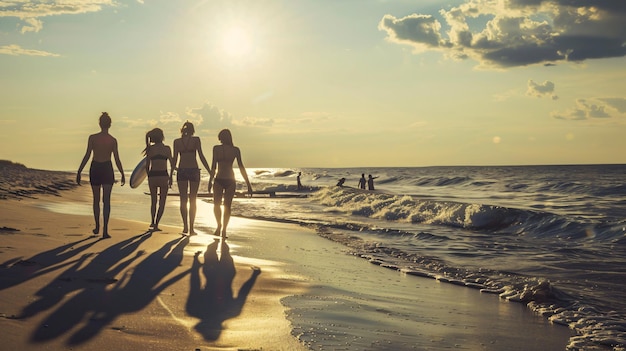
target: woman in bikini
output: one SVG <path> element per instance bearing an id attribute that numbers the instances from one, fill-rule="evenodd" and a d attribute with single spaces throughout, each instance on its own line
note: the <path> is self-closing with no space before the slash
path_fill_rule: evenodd
<path id="1" fill-rule="evenodd" d="M 193 136 L 195 132 L 193 124 L 187 121 L 183 125 L 181 129 L 181 137 L 175 140 L 173 144 L 174 152 L 173 164 L 177 166 L 177 180 L 180 196 L 180 211 L 183 222 L 183 234 L 195 235 L 194 225 L 196 214 L 196 200 L 200 182 L 200 171 L 197 161 L 197 155 L 206 169 L 210 174 L 210 168 L 202 150 L 200 138 Z"/>
<path id="2" fill-rule="evenodd" d="M 110 238 L 108 231 L 108 225 L 110 214 L 110 202 L 112 187 L 115 181 L 113 168 L 111 160 L 111 155 L 113 155 L 118 169 L 121 175 L 121 185 L 125 185 L 125 177 L 119 156 L 117 140 L 112 136 L 108 132 L 112 122 L 110 117 L 107 112 L 103 112 L 99 119 L 100 132 L 89 136 L 87 146 L 86 152 L 77 172 L 76 181 L 78 185 L 81 185 L 81 174 L 87 162 L 93 153 L 89 174 L 93 197 L 93 212 L 95 223 L 95 229 L 92 230 L 93 234 L 98 234 L 100 227 L 100 209 L 101 189 L 102 191 L 103 213 L 103 238 Z"/>
<path id="3" fill-rule="evenodd" d="M 168 172 L 167 163 L 170 162 L 170 169 L 173 169 L 173 163 L 171 150 L 169 146 L 163 144 L 164 134 L 160 128 L 156 128 L 146 133 L 146 148 L 144 152 L 147 160 L 146 165 L 146 169 L 148 176 L 148 181 L 151 197 L 151 222 L 150 227 L 151 231 L 160 231 L 158 225 L 164 211 L 168 190 L 172 183 L 172 179 Z M 157 196 L 158 198 L 158 212 L 157 209 Z"/>
<path id="4" fill-rule="evenodd" d="M 232 136 L 230 130 L 224 129 L 217 134 L 221 144 L 213 146 L 213 156 L 210 175 L 209 186 L 209 191 L 214 180 L 213 188 L 214 212 L 217 223 L 217 227 L 214 234 L 217 236 L 221 234 L 222 238 L 226 238 L 227 227 L 230 220 L 232 200 L 234 196 L 236 188 L 235 178 L 233 168 L 233 163 L 236 158 L 239 170 L 246 183 L 248 189 L 248 193 L 252 194 L 252 188 L 242 161 L 240 149 L 233 145 Z M 223 222 L 222 219 L 222 209 L 221 211 L 222 199 L 224 205 Z"/>

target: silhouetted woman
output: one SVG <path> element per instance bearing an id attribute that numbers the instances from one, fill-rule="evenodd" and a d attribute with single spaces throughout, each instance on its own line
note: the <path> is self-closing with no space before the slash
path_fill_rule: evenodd
<path id="1" fill-rule="evenodd" d="M 231 212 L 231 207 L 236 188 L 235 178 L 233 168 L 233 163 L 236 158 L 239 170 L 247 185 L 248 193 L 252 193 L 252 188 L 242 161 L 240 148 L 233 146 L 232 135 L 229 129 L 224 129 L 217 134 L 221 144 L 213 146 L 213 154 L 209 184 L 209 189 L 211 189 L 212 182 L 214 181 L 213 188 L 214 212 L 217 224 L 215 235 L 221 235 L 225 239 Z M 222 222 L 222 209 L 221 211 L 222 199 L 224 204 L 223 217 Z"/>
<path id="2" fill-rule="evenodd" d="M 146 148 L 144 151 L 146 158 L 146 169 L 151 198 L 151 222 L 150 227 L 152 231 L 160 231 L 158 225 L 163 214 L 165 206 L 168 190 L 172 183 L 172 177 L 168 172 L 167 163 L 170 162 L 170 169 L 173 169 L 173 163 L 171 150 L 169 146 L 163 144 L 164 134 L 160 128 L 155 128 L 146 134 Z M 157 197 L 158 199 L 158 211 L 157 208 Z"/>
<path id="3" fill-rule="evenodd" d="M 108 231 L 108 225 L 110 214 L 110 200 L 113 183 L 115 182 L 113 168 L 111 160 L 111 155 L 113 155 L 118 169 L 121 175 L 121 185 L 125 185 L 125 177 L 119 156 L 117 140 L 107 132 L 112 124 L 111 119 L 107 112 L 103 112 L 99 119 L 100 133 L 89 135 L 86 152 L 77 172 L 76 182 L 79 186 L 81 183 L 81 173 L 93 152 L 93 156 L 89 173 L 93 196 L 93 211 L 95 223 L 93 234 L 98 234 L 100 227 L 100 210 L 101 188 L 102 190 L 103 214 L 103 238 L 110 238 Z"/>
<path id="4" fill-rule="evenodd" d="M 194 225 L 196 214 L 196 200 L 200 182 L 200 171 L 197 160 L 198 155 L 202 163 L 210 174 L 210 168 L 202 150 L 200 138 L 193 136 L 195 132 L 193 124 L 187 121 L 183 125 L 181 129 L 181 137 L 175 140 L 173 144 L 174 154 L 173 159 L 173 163 L 177 169 L 177 180 L 180 196 L 180 211 L 183 222 L 183 234 L 195 235 Z"/>

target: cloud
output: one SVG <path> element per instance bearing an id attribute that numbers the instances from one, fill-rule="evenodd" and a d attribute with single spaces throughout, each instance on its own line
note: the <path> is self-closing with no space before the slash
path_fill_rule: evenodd
<path id="1" fill-rule="evenodd" d="M 160 121 L 162 124 L 177 123 L 181 123 L 182 121 L 179 114 L 172 112 L 162 112 L 161 110 Z"/>
<path id="2" fill-rule="evenodd" d="M 414 47 L 417 51 L 438 50 L 455 59 L 472 59 L 478 62 L 480 67 L 501 68 L 539 64 L 548 66 L 561 62 L 579 62 L 590 59 L 626 56 L 626 1 L 600 0 L 590 2 L 581 0 L 466 0 L 463 4 L 448 10 L 443 9 L 438 12 L 445 26 L 436 18 L 430 15 L 414 14 L 399 19 L 387 13 L 377 27 L 387 33 L 387 41 Z"/>
<path id="3" fill-rule="evenodd" d="M 387 32 L 390 41 L 412 45 L 419 51 L 421 49 L 425 50 L 431 48 L 445 47 L 447 45 L 440 35 L 441 25 L 439 21 L 429 15 L 420 15 L 415 14 L 399 19 L 389 15 L 385 15 L 379 24 L 379 29 Z"/>
<path id="4" fill-rule="evenodd" d="M 206 102 L 201 107 L 195 108 L 187 108 L 186 114 L 189 118 L 189 120 L 195 124 L 200 125 L 204 123 L 204 125 L 210 128 L 226 128 L 232 124 L 232 115 L 224 110 L 219 108 L 208 102 Z"/>
<path id="5" fill-rule="evenodd" d="M 274 119 L 268 118 L 267 118 L 246 117 L 241 120 L 234 121 L 234 124 L 241 126 L 256 127 L 272 127 L 275 123 Z"/>
<path id="6" fill-rule="evenodd" d="M 528 87 L 526 95 L 540 98 L 546 96 L 550 96 L 554 100 L 558 99 L 558 96 L 554 94 L 555 86 L 553 82 L 547 81 L 543 83 L 539 84 L 534 82 L 533 80 L 528 80 Z"/>
<path id="7" fill-rule="evenodd" d="M 564 120 L 582 120 L 597 119 L 619 117 L 617 113 L 609 113 L 611 109 L 608 105 L 598 101 L 598 103 L 584 99 L 576 99 L 576 106 L 563 112 L 553 112 L 551 117 Z"/>
<path id="8" fill-rule="evenodd" d="M 23 21 L 27 24 L 22 27 L 21 32 L 21 33 L 32 32 L 39 32 L 43 27 L 43 22 L 40 20 L 36 18 L 28 18 Z"/>
<path id="9" fill-rule="evenodd" d="M 28 49 L 23 48 L 18 45 L 12 45 L 0 46 L 0 54 L 15 56 L 38 56 L 57 57 L 61 56 L 58 54 L 52 53 L 44 51 Z"/>
<path id="10" fill-rule="evenodd" d="M 626 113 L 626 98 L 600 98 L 599 100 L 605 103 L 611 107 L 617 110 L 619 113 L 624 114 Z"/>
<path id="11" fill-rule="evenodd" d="M 39 18 L 50 16 L 82 14 L 92 12 L 97 12 L 108 6 L 113 7 L 118 6 L 117 2 L 113 0 L 93 0 L 71 1 L 62 0 L 40 1 L 12 0 L 14 1 L 0 1 L 0 17 L 14 17 L 18 18 L 24 22 L 21 29 L 21 33 L 30 32 L 39 32 L 43 27 L 43 23 Z"/>

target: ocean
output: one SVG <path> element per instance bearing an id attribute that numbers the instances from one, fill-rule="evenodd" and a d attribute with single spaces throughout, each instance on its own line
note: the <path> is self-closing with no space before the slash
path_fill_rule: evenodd
<path id="1" fill-rule="evenodd" d="M 503 299 L 522 303 L 554 323 L 566 325 L 577 332 L 567 348 L 584 350 L 601 345 L 616 350 L 625 350 L 626 341 L 626 165 L 564 165 L 560 166 L 527 166 L 371 168 L 248 169 L 255 190 L 270 190 L 293 197 L 266 199 L 239 199 L 233 206 L 233 215 L 251 218 L 295 223 L 314 228 L 320 235 L 343 244 L 355 255 L 376 264 L 408 274 L 429 277 L 444 282 L 499 295 Z M 374 191 L 357 189 L 358 181 L 362 173 L 376 177 Z M 303 190 L 297 191 L 295 176 L 302 171 Z M 345 187 L 335 186 L 339 178 L 346 178 Z"/>
<path id="2" fill-rule="evenodd" d="M 258 196 L 237 199 L 233 204 L 233 215 L 259 220 L 295 223 L 315 230 L 318 235 L 343 245 L 350 254 L 389 269 L 390 276 L 401 273 L 436 279 L 442 283 L 458 285 L 522 304 L 551 322 L 567 326 L 576 333 L 569 342 L 566 350 L 626 350 L 626 165 L 559 165 L 555 166 L 472 166 L 384 168 L 305 168 L 301 169 L 249 168 L 248 172 L 254 190 L 277 191 L 277 197 Z M 148 188 L 145 183 L 139 188 L 115 187 L 113 201 L 123 200 L 127 205 L 113 204 L 116 214 L 133 220 L 149 216 L 146 207 L 136 205 L 148 201 L 143 194 Z M 210 233 L 215 228 L 211 211 L 205 206 L 198 214 L 196 228 Z M 295 319 L 291 323 L 300 333 L 299 338 L 313 346 L 323 330 L 309 331 Z M 180 225 L 177 201 L 169 201 L 162 224 Z M 375 177 L 375 190 L 358 190 L 358 181 L 362 173 Z M 284 302 L 296 311 L 308 302 L 296 298 Z M 91 207 L 86 205 L 81 210 L 74 207 L 63 210 L 90 215 Z M 304 189 L 297 190 L 296 179 L 299 171 Z M 200 192 L 206 192 L 207 176 L 204 172 Z M 336 186 L 339 178 L 346 178 L 344 186 Z M 244 183 L 239 179 L 239 191 L 243 191 Z M 330 329 L 325 335 L 338 335 Z"/>

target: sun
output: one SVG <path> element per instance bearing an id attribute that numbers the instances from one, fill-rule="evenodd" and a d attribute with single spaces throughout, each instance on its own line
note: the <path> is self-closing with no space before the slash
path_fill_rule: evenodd
<path id="1" fill-rule="evenodd" d="M 231 59 L 249 59 L 254 53 L 254 40 L 250 31 L 242 27 L 235 26 L 225 30 L 221 38 L 221 48 L 224 54 Z"/>

